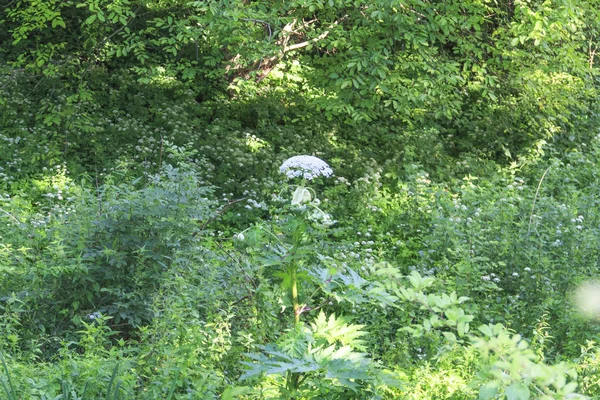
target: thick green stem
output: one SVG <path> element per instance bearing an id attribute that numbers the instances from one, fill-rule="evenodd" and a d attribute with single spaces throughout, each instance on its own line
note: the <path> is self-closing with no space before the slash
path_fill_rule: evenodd
<path id="1" fill-rule="evenodd" d="M 295 326 L 299 325 L 300 317 L 300 306 L 298 298 L 297 279 L 296 272 L 296 268 L 295 264 L 290 266 L 291 272 L 290 270 L 291 284 L 292 300 L 294 312 L 294 316 Z"/>
<path id="2" fill-rule="evenodd" d="M 295 394 L 299 387 L 301 374 L 300 373 L 296 373 L 288 372 L 286 378 L 286 389 L 289 391 L 288 395 L 292 395 Z M 295 397 L 289 397 L 289 400 L 294 400 L 297 398 Z"/>

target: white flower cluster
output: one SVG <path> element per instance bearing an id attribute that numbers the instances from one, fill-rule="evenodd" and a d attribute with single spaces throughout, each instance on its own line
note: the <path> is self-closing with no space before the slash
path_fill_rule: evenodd
<path id="1" fill-rule="evenodd" d="M 100 312 L 96 311 L 92 313 L 87 315 L 87 318 L 90 320 L 94 320 L 100 318 L 101 316 Z"/>
<path id="2" fill-rule="evenodd" d="M 287 178 L 303 177 L 304 179 L 311 180 L 319 176 L 329 177 L 334 173 L 327 163 L 317 157 L 305 155 L 301 155 L 299 156 L 295 156 L 288 159 L 280 166 L 280 172 L 286 174 Z"/>

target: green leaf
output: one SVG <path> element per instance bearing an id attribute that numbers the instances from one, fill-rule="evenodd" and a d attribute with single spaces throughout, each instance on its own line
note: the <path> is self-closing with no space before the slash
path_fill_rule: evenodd
<path id="1" fill-rule="evenodd" d="M 488 325 L 483 325 L 478 327 L 478 330 L 486 336 L 488 337 L 492 337 L 493 335 L 492 328 Z"/>
<path id="2" fill-rule="evenodd" d="M 61 27 L 65 28 L 66 26 L 64 22 L 61 18 L 56 18 L 52 20 L 52 28 Z"/>
<path id="3" fill-rule="evenodd" d="M 498 393 L 498 383 L 494 381 L 490 382 L 489 382 L 481 387 L 479 393 L 479 400 L 485 400 L 492 399 L 496 397 Z"/>
<path id="4" fill-rule="evenodd" d="M 456 342 L 457 340 L 456 335 L 455 335 L 451 332 L 442 332 L 444 336 L 448 341 L 452 342 Z"/>
<path id="5" fill-rule="evenodd" d="M 92 14 L 85 20 L 85 24 L 89 25 L 96 21 L 97 17 L 97 15 L 96 14 Z"/>
<path id="6" fill-rule="evenodd" d="M 469 325 L 468 323 L 460 322 L 457 325 L 457 330 L 460 337 L 463 337 L 469 330 Z"/>
<path id="7" fill-rule="evenodd" d="M 233 400 L 237 398 L 238 396 L 251 394 L 254 390 L 250 387 L 244 386 L 235 386 L 237 387 L 232 387 L 228 388 L 223 392 L 222 396 L 222 400 Z"/>
<path id="8" fill-rule="evenodd" d="M 575 392 L 575 389 L 576 391 L 578 385 L 577 382 L 571 382 L 566 385 L 565 385 L 563 389 L 562 388 L 563 393 L 568 394 Z"/>
<path id="9" fill-rule="evenodd" d="M 366 334 L 366 332 L 362 331 L 363 325 L 359 325 L 347 324 L 345 319 L 342 317 L 336 318 L 334 313 L 327 318 L 322 310 L 321 311 L 311 326 L 315 338 L 322 338 L 326 340 L 328 344 L 340 343 L 362 351 L 366 350 L 364 345 L 364 341 L 360 338 Z"/>
<path id="10" fill-rule="evenodd" d="M 505 393 L 507 400 L 528 400 L 530 397 L 530 393 L 529 388 L 525 385 L 521 383 L 515 383 L 506 388 Z"/>
<path id="11" fill-rule="evenodd" d="M 413 271 L 409 276 L 409 280 L 412 286 L 417 289 L 420 287 L 422 280 L 422 279 L 419 273 L 415 271 Z"/>

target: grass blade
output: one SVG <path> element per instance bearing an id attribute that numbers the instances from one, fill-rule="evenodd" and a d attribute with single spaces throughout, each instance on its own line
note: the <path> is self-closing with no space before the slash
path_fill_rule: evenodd
<path id="1" fill-rule="evenodd" d="M 85 400 L 89 384 L 89 383 L 91 380 L 91 378 L 88 378 L 84 387 L 83 393 L 80 399 L 83 400 Z"/>
<path id="2" fill-rule="evenodd" d="M 62 392 L 62 399 L 65 400 L 70 400 L 69 387 L 67 380 L 65 380 L 63 379 L 61 384 Z"/>
<path id="3" fill-rule="evenodd" d="M 113 400 L 118 400 L 120 387 L 121 386 L 121 382 L 120 380 L 116 382 L 114 393 Z"/>
<path id="4" fill-rule="evenodd" d="M 11 396 L 11 393 L 8 388 L 5 381 L 2 378 L 1 382 L 5 392 L 6 392 L 7 395 L 9 400 L 17 399 L 15 397 Z"/>
<path id="5" fill-rule="evenodd" d="M 7 395 L 9 400 L 17 400 L 16 393 L 14 389 L 8 368 L 2 352 L 0 352 L 0 360 L 2 364 L 6 378 L 7 384 L 2 378 L 2 384 L 5 391 Z"/>
<path id="6" fill-rule="evenodd" d="M 107 390 L 106 399 L 106 400 L 110 400 L 110 396 L 113 384 L 119 369 L 120 363 L 117 363 L 114 369 L 109 382 Z"/>
<path id="7" fill-rule="evenodd" d="M 177 382 L 178 379 L 180 374 L 180 370 L 178 370 L 176 375 L 175 379 L 174 379 L 168 394 L 168 398 L 167 396 L 166 400 L 171 400 L 172 397 L 176 388 Z"/>

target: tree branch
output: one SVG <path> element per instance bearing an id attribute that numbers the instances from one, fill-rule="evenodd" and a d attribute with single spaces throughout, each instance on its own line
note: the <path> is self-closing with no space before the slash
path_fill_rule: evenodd
<path id="1" fill-rule="evenodd" d="M 294 44 L 289 46 L 284 46 L 282 50 L 283 54 L 284 53 L 302 48 L 307 46 L 313 43 L 315 43 L 323 39 L 328 36 L 330 31 L 329 30 L 322 33 L 322 34 L 315 38 L 299 43 Z"/>
<path id="2" fill-rule="evenodd" d="M 245 18 L 242 20 L 247 21 L 249 21 L 265 25 L 268 29 L 269 33 L 269 42 L 271 41 L 272 35 L 272 31 L 270 23 L 267 22 L 262 20 L 249 18 Z"/>
<path id="3" fill-rule="evenodd" d="M 306 36 L 301 34 L 311 25 L 318 21 L 317 19 L 302 22 L 298 25 L 298 19 L 295 18 L 284 26 L 281 30 L 281 35 L 275 43 L 280 47 L 271 57 L 264 57 L 254 62 L 252 67 L 238 71 L 242 68 L 228 66 L 227 71 L 234 70 L 238 70 L 237 76 L 242 76 L 248 80 L 251 70 L 258 71 L 257 80 L 260 81 L 266 77 L 275 66 L 284 56 L 288 52 L 304 48 L 310 45 L 318 42 L 326 38 L 334 27 L 338 25 L 348 17 L 348 14 L 330 24 L 326 31 L 314 38 L 297 43 L 289 44 L 290 40 L 296 36 Z M 244 20 L 265 24 L 269 29 L 269 42 L 272 34 L 270 24 L 265 21 L 248 18 Z M 234 64 L 239 55 L 229 61 Z"/>

